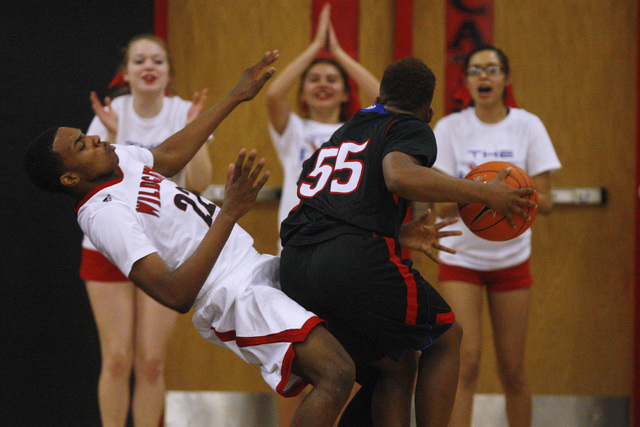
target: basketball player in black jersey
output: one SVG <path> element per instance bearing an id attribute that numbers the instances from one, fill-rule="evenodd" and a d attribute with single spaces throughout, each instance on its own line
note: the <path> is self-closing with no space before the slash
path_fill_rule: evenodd
<path id="1" fill-rule="evenodd" d="M 512 189 L 504 181 L 509 169 L 503 170 L 494 180 L 485 184 L 449 177 L 431 169 L 437 154 L 436 141 L 429 124 L 434 112 L 430 106 L 435 86 L 435 76 L 423 62 L 414 58 L 406 58 L 392 64 L 386 69 L 381 83 L 378 103 L 357 113 L 306 161 L 298 182 L 299 204 L 282 224 L 281 284 L 283 291 L 303 306 L 327 320 L 331 331 L 351 355 L 360 374 L 376 369 L 378 373 L 373 394 L 372 417 L 384 424 L 401 422 L 408 425 L 412 390 L 396 378 L 403 373 L 398 361 L 419 352 L 418 371 L 415 393 L 416 418 L 418 425 L 447 425 L 455 397 L 459 365 L 459 347 L 462 330 L 449 306 L 412 265 L 410 259 L 401 259 L 402 223 L 411 201 L 434 202 L 480 202 L 505 215 L 513 226 L 512 212 L 527 217 L 522 208 L 534 204 L 522 197 L 532 193 L 534 189 Z"/>

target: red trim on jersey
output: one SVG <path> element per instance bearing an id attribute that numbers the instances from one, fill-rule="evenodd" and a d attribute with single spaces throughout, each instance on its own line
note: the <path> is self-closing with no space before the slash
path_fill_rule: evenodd
<path id="1" fill-rule="evenodd" d="M 397 120 L 393 120 L 388 126 L 386 130 L 385 131 L 384 136 L 386 139 L 387 135 L 387 134 L 390 128 Z"/>
<path id="2" fill-rule="evenodd" d="M 405 318 L 405 323 L 410 324 L 416 324 L 418 307 L 417 296 L 417 285 L 414 277 L 409 268 L 401 262 L 401 260 L 395 253 L 395 240 L 388 237 L 383 237 L 388 246 L 390 257 L 389 255 L 389 260 L 395 264 L 404 279 L 407 290 L 407 308 Z"/>
<path id="3" fill-rule="evenodd" d="M 76 212 L 80 209 L 80 207 L 84 204 L 95 194 L 102 189 L 119 183 L 123 180 L 124 176 L 122 169 L 118 165 L 118 169 L 122 175 L 121 177 L 104 183 L 98 186 L 93 189 L 82 199 L 77 203 L 75 208 Z"/>

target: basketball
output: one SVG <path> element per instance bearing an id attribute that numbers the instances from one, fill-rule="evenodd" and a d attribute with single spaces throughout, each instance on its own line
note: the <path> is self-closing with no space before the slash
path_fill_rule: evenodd
<path id="1" fill-rule="evenodd" d="M 522 207 L 531 218 L 527 220 L 513 212 L 513 218 L 517 226 L 513 229 L 504 216 L 494 212 L 481 203 L 458 203 L 460 217 L 466 226 L 475 234 L 484 239 L 492 241 L 506 241 L 514 238 L 525 232 L 531 225 L 537 213 L 537 208 Z M 523 169 L 511 163 L 500 161 L 491 161 L 480 165 L 471 170 L 464 178 L 474 181 L 487 182 L 494 178 L 500 171 L 508 167 L 512 168 L 510 174 L 506 176 L 505 182 L 513 188 L 535 188 L 533 181 Z M 538 204 L 538 196 L 536 192 L 524 197 Z"/>

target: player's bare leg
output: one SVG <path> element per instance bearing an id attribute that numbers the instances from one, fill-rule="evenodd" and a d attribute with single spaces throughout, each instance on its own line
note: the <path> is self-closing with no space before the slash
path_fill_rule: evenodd
<path id="1" fill-rule="evenodd" d="M 355 381 L 355 365 L 348 354 L 335 338 L 323 326 L 317 326 L 310 332 L 305 341 L 294 344 L 295 357 L 292 370 L 295 374 L 308 380 L 314 386 L 297 410 L 291 424 L 293 426 L 332 426 L 349 397 Z"/>
<path id="2" fill-rule="evenodd" d="M 448 425 L 453 407 L 458 380 L 460 357 L 460 343 L 462 336 L 462 328 L 459 323 L 455 322 L 448 331 L 434 343 L 422 352 L 419 362 L 415 397 L 416 421 L 418 426 L 440 426 L 444 427 Z"/>
<path id="3" fill-rule="evenodd" d="M 419 353 L 408 349 L 401 359 L 397 362 L 389 358 L 382 359 L 372 365 L 381 370 L 375 386 L 372 399 L 372 417 L 376 425 L 395 426 L 410 426 L 411 406 L 416 376 Z"/>

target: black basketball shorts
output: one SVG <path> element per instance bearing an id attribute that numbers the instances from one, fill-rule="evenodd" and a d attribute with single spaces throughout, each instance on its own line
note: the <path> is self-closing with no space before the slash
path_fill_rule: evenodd
<path id="1" fill-rule="evenodd" d="M 411 260 L 401 259 L 399 243 L 393 239 L 363 232 L 359 234 L 343 234 L 320 243 L 304 246 L 285 246 L 282 252 L 280 269 L 282 290 L 301 305 L 327 321 L 330 332 L 342 343 L 357 365 L 363 366 L 387 356 L 398 360 L 407 348 L 419 350 L 425 349 L 446 332 L 456 318 L 450 307 L 431 285 L 413 268 Z"/>

